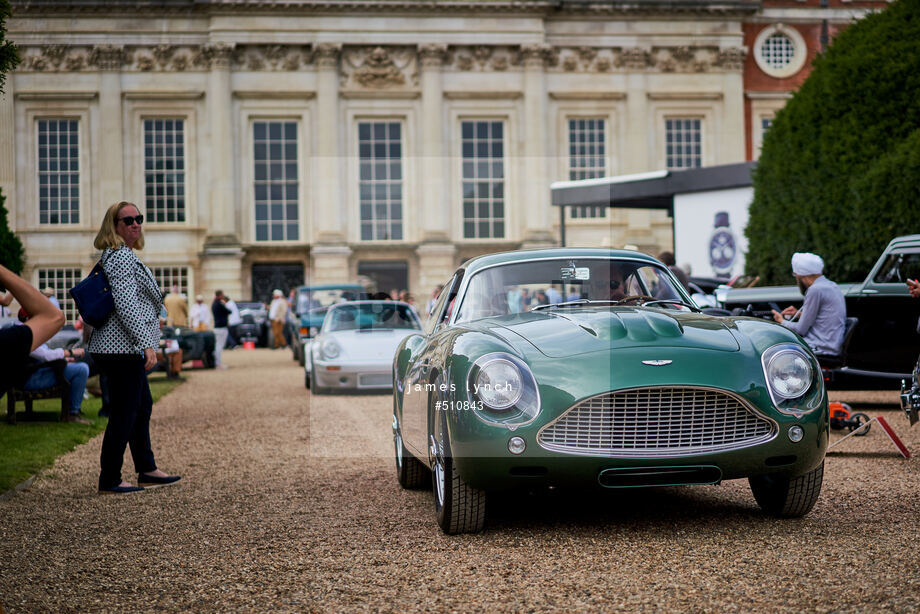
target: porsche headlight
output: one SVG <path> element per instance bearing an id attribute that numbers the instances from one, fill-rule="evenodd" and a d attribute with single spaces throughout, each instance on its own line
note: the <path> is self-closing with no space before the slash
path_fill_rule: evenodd
<path id="1" fill-rule="evenodd" d="M 482 365 L 477 375 L 474 389 L 476 394 L 488 408 L 495 410 L 505 410 L 511 407 L 521 398 L 523 391 L 523 383 L 520 371 L 516 365 L 506 359 L 497 358 Z"/>
<path id="2" fill-rule="evenodd" d="M 513 430 L 534 420 L 540 412 L 540 398 L 536 381 L 528 365 L 515 356 L 504 352 L 494 352 L 480 357 L 474 362 L 469 371 L 467 383 L 468 394 L 475 414 L 478 418 L 487 424 L 506 427 Z"/>
<path id="3" fill-rule="evenodd" d="M 805 350 L 794 344 L 781 344 L 768 349 L 762 356 L 762 361 L 766 382 L 772 399 L 777 408 L 782 410 L 789 406 L 786 402 L 801 398 L 809 392 L 815 380 L 815 368 L 812 360 Z"/>
<path id="4" fill-rule="evenodd" d="M 341 352 L 341 348 L 334 340 L 328 340 L 322 343 L 321 350 L 322 354 L 324 358 L 329 359 L 334 359 L 338 357 Z"/>

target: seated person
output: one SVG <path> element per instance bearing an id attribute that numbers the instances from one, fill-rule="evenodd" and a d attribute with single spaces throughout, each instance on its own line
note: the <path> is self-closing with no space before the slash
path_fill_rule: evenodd
<path id="1" fill-rule="evenodd" d="M 0 330 L 0 346 L 3 350 L 0 354 L 0 395 L 5 394 L 9 388 L 21 385 L 27 376 L 26 365 L 29 353 L 52 337 L 64 325 L 64 316 L 60 309 L 54 307 L 40 292 L 4 266 L 0 264 L 0 286 L 6 288 L 10 301 L 14 298 L 26 309 L 35 315 L 23 326 L 10 326 Z"/>
<path id="2" fill-rule="evenodd" d="M 612 266 L 609 270 L 609 279 L 602 275 L 591 278 L 588 297 L 590 300 L 603 301 L 619 301 L 626 297 L 626 285 L 624 280 L 623 271 L 618 267 Z"/>
<path id="3" fill-rule="evenodd" d="M 791 306 L 784 309 L 782 313 L 772 310 L 774 320 L 801 335 L 816 354 L 835 356 L 840 354 L 844 334 L 846 318 L 846 308 L 845 299 L 837 285 L 823 276 L 824 262 L 821 257 L 811 253 L 795 253 L 792 257 L 792 265 L 793 273 L 800 290 L 805 296 L 802 308 L 798 310 Z"/>
<path id="4" fill-rule="evenodd" d="M 161 337 L 158 348 L 155 353 L 157 361 L 157 365 L 153 369 L 160 368 L 166 371 L 167 379 L 176 379 L 180 378 L 181 368 L 183 360 L 183 353 L 180 347 L 177 339 L 165 339 Z M 161 331 L 167 321 L 165 317 L 161 312 L 160 323 Z"/>
<path id="5" fill-rule="evenodd" d="M 64 377 L 70 385 L 70 414 L 63 419 L 68 422 L 78 422 L 84 424 L 91 424 L 80 416 L 83 398 L 90 369 L 87 363 L 78 361 L 84 356 L 84 349 L 51 349 L 46 344 L 42 344 L 31 352 L 30 357 L 42 362 L 64 359 L 68 363 L 64 370 Z M 23 390 L 40 390 L 56 386 L 58 382 L 56 372 L 50 367 L 42 367 L 33 372 L 23 386 Z M 19 321 L 26 322 L 29 318 L 28 313 L 22 308 L 19 313 Z"/>

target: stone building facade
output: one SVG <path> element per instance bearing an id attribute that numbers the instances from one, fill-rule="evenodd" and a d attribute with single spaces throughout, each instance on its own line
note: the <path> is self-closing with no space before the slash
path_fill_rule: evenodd
<path id="1" fill-rule="evenodd" d="M 761 29 L 797 11 L 807 10 L 813 2 L 737 0 L 687 2 L 556 0 L 154 0 L 128 3 L 100 0 L 14 0 L 7 36 L 20 46 L 23 63 L 10 75 L 0 105 L 0 185 L 7 197 L 11 223 L 28 252 L 27 279 L 56 288 L 59 296 L 91 268 L 97 256 L 91 244 L 105 209 L 118 200 L 134 201 L 145 215 L 146 259 L 165 289 L 177 284 L 188 295 L 222 289 L 234 298 L 264 300 L 273 287 L 372 278 L 382 290 L 407 287 L 422 300 L 464 259 L 487 252 L 553 245 L 558 241 L 558 220 L 550 209 L 550 182 L 728 163 L 751 158 L 756 149 L 754 122 L 777 109 L 800 76 L 764 88 L 749 50 Z M 636 246 L 652 253 L 671 245 L 671 220 L 660 211 L 579 209 L 567 214 L 568 245 Z M 868 3 L 843 3 L 850 12 Z"/>

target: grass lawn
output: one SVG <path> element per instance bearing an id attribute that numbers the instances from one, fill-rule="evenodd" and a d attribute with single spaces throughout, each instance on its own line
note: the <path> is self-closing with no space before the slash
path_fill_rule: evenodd
<path id="1" fill-rule="evenodd" d="M 0 401 L 0 474 L 0 494 L 54 463 L 55 459 L 87 441 L 105 429 L 108 419 L 98 416 L 102 398 L 92 397 L 83 401 L 82 410 L 85 418 L 91 421 L 90 425 L 59 422 L 60 399 L 33 401 L 33 409 L 40 416 L 49 421 L 31 422 L 23 420 L 17 415 L 17 425 L 10 425 L 5 421 L 7 402 L 5 396 Z M 182 381 L 168 380 L 159 373 L 148 378 L 154 402 L 177 386 Z M 24 412 L 24 403 L 18 402 L 16 412 Z"/>

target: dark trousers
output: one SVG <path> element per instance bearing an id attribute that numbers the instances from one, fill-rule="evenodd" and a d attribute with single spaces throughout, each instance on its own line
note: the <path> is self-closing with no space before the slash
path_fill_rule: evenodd
<path id="1" fill-rule="evenodd" d="M 94 358 L 101 374 L 107 378 L 110 399 L 109 406 L 110 415 L 103 440 L 100 460 L 101 466 L 98 488 L 110 488 L 120 484 L 123 459 L 126 446 L 130 446 L 135 469 L 139 474 L 155 471 L 156 466 L 150 442 L 149 425 L 152 408 L 152 399 L 142 356 L 135 356 L 94 354 Z"/>

